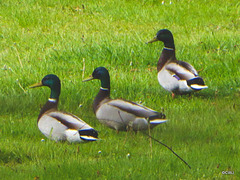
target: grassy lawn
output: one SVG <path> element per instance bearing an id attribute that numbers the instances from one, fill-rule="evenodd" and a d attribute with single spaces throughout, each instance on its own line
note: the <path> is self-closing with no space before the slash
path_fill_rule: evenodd
<path id="1" fill-rule="evenodd" d="M 30 0 L 1 0 L 0 5 L 0 159 L 0 179 L 122 179 L 239 179 L 240 175 L 239 151 L 240 124 L 240 3 L 236 0 L 180 0 L 165 1 L 149 0 L 125 0 L 121 1 L 113 0 L 99 1 L 61 0 L 57 1 L 53 0 L 40 1 Z M 97 81 L 83 83 L 82 79 L 88 77 L 97 66 L 103 66 L 108 69 L 111 77 L 111 98 L 122 98 L 141 103 L 158 111 L 163 109 L 169 121 L 153 129 L 151 135 L 169 146 L 193 168 L 190 169 L 166 148 L 154 141 L 150 142 L 149 138 L 141 132 L 123 132 L 117 133 L 99 123 L 92 110 L 92 104 L 101 84 Z M 59 143 L 46 139 L 38 129 L 36 121 L 41 107 L 46 101 L 50 94 L 49 88 L 28 89 L 29 85 L 38 82 L 49 73 L 58 75 L 62 83 L 62 90 L 60 98 L 59 109 L 75 114 L 99 131 L 100 141 L 91 143 L 81 144 Z M 157 31 L 164 28 L 170 29 L 174 36 L 177 58 L 189 62 L 199 71 L 209 88 L 188 96 L 178 96 L 174 99 L 158 84 L 156 66 L 163 44 L 160 42 L 146 45 L 146 42 L 154 37 Z M 221 174 L 223 171 L 235 173 L 230 175 Z"/>

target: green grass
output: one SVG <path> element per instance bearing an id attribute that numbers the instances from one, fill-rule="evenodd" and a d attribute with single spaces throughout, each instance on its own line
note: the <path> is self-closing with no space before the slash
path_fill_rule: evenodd
<path id="1" fill-rule="evenodd" d="M 238 179 L 240 175 L 239 153 L 240 123 L 240 53 L 239 49 L 240 35 L 239 2 L 235 0 L 229 1 L 172 0 L 172 4 L 167 0 L 163 6 L 160 0 L 138 1 L 134 0 L 126 1 L 70 1 L 66 0 L 56 1 L 52 0 L 40 1 L 31 0 L 15 1 L 0 1 L 0 167 L 0 179 L 94 179 L 220 179 Z M 167 149 L 154 141 L 151 148 L 148 138 L 140 132 L 136 134 L 132 132 L 116 132 L 100 124 L 93 113 L 91 105 L 100 85 L 97 81 L 82 83 L 82 78 L 90 75 L 97 66 L 104 66 L 109 69 L 112 85 L 112 98 L 119 97 L 138 102 L 159 111 L 163 108 L 169 122 L 154 129 L 151 133 L 154 137 L 167 144 L 191 165 L 192 170 L 186 166 Z M 50 140 L 40 141 L 44 137 L 37 128 L 36 121 L 40 108 L 46 101 L 50 93 L 48 88 L 29 89 L 28 86 L 41 80 L 45 75 L 52 73 L 58 75 L 62 82 L 62 89 L 59 108 L 77 115 L 99 131 L 101 141 L 83 144 L 56 143 Z M 193 64 L 210 88 L 188 96 L 179 96 L 172 100 L 170 93 L 161 88 L 157 80 L 156 65 L 163 43 L 157 43 L 146 45 L 145 42 L 153 38 L 158 30 L 166 28 L 172 31 L 175 39 L 177 58 Z M 234 175 L 222 175 L 222 171 L 234 171 Z M 129 152 L 130 158 L 126 157 Z"/>

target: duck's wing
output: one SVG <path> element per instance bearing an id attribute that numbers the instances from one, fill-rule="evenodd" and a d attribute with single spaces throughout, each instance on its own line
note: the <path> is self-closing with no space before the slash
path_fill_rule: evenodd
<path id="1" fill-rule="evenodd" d="M 119 109 L 120 110 L 134 115 L 138 117 L 148 117 L 152 115 L 156 115 L 157 113 L 157 112 L 151 109 L 136 103 L 129 101 L 121 99 L 116 99 L 108 102 L 108 104 L 114 107 Z"/>
<path id="2" fill-rule="evenodd" d="M 52 111 L 54 112 L 49 112 L 48 115 L 49 116 L 53 118 L 60 123 L 66 126 L 67 128 L 71 129 L 75 129 L 77 130 L 82 129 L 86 129 L 93 128 L 91 127 L 85 122 L 78 117 L 72 114 L 64 112 L 58 111 Z"/>
<path id="3" fill-rule="evenodd" d="M 108 104 L 114 107 L 119 109 L 120 110 L 136 116 L 137 117 L 143 117 L 147 118 L 154 117 L 163 118 L 162 115 L 163 117 L 162 113 L 160 113 L 154 110 L 144 106 L 136 103 L 134 102 L 129 101 L 122 99 L 114 99 L 116 100 L 109 101 Z M 165 119 L 165 114 L 164 117 Z"/>
<path id="4" fill-rule="evenodd" d="M 166 70 L 168 70 L 170 74 L 171 74 L 177 78 L 179 80 L 188 80 L 194 78 L 198 76 L 198 74 L 196 70 L 193 66 L 186 62 L 182 61 L 172 61 L 165 66 Z"/>

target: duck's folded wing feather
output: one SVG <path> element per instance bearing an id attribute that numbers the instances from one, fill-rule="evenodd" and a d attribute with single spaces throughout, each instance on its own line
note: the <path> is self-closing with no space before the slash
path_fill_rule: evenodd
<path id="1" fill-rule="evenodd" d="M 171 71 L 169 72 L 173 75 L 177 75 L 181 80 L 186 80 L 191 79 L 197 76 L 198 76 L 198 74 L 194 67 L 188 63 L 187 63 L 183 61 L 175 61 L 171 62 L 165 66 L 166 70 Z"/>
<path id="2" fill-rule="evenodd" d="M 151 109 L 136 103 L 129 101 L 128 101 L 121 99 L 116 99 L 108 102 L 108 104 L 119 109 L 119 110 L 124 111 L 128 113 L 130 113 L 138 117 L 148 117 L 159 114 L 159 113 Z"/>
<path id="3" fill-rule="evenodd" d="M 84 129 L 91 128 L 88 124 L 76 116 L 73 115 L 69 113 L 57 111 L 58 112 L 50 112 L 48 115 L 54 118 L 58 121 L 66 126 L 71 129 L 76 129 L 76 130 L 80 129 Z"/>

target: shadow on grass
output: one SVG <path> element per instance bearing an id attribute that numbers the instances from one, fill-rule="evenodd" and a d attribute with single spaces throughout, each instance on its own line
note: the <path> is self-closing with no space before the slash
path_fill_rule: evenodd
<path id="1" fill-rule="evenodd" d="M 17 164 L 21 164 L 25 161 L 27 160 L 31 160 L 31 157 L 27 155 L 24 155 L 18 154 L 15 152 L 9 152 L 2 150 L 0 150 L 0 164 L 13 164 L 11 165 Z"/>

